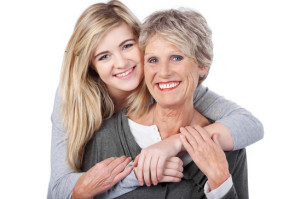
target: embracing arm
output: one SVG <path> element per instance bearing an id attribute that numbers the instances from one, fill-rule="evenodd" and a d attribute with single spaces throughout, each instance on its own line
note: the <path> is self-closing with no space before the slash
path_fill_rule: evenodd
<path id="1" fill-rule="evenodd" d="M 71 195 L 76 184 L 80 190 L 80 182 L 84 181 L 86 184 L 87 180 L 92 180 L 100 177 L 103 167 L 99 166 L 91 168 L 91 173 L 95 174 L 89 177 L 89 173 L 81 172 L 79 173 L 72 170 L 68 163 L 66 156 L 67 146 L 67 142 L 66 133 L 63 129 L 62 120 L 60 114 L 60 98 L 57 90 L 56 94 L 53 112 L 51 117 L 52 121 L 52 129 L 51 152 L 51 174 L 49 187 L 48 194 L 48 199 L 63 199 L 70 198 Z M 123 183 L 124 184 L 127 184 L 126 180 L 124 180 L 119 183 L 121 185 L 116 187 L 107 194 L 105 198 L 110 198 L 110 195 L 114 195 L 114 193 L 119 193 Z M 129 159 L 119 158 L 119 164 L 124 163 Z M 119 179 L 125 176 L 123 175 L 129 173 L 128 170 L 122 172 L 123 173 Z M 76 182 L 80 179 L 79 183 Z"/>
<path id="2" fill-rule="evenodd" d="M 219 133 L 219 140 L 223 150 L 235 150 L 243 148 L 263 138 L 264 132 L 263 126 L 259 120 L 253 116 L 250 112 L 234 103 L 222 97 L 211 91 L 206 87 L 200 85 L 194 93 L 194 105 L 197 110 L 202 114 L 208 118 L 216 121 L 215 123 L 210 125 L 205 128 L 211 135 L 215 133 Z"/>
<path id="3" fill-rule="evenodd" d="M 61 120 L 60 111 L 60 103 L 58 91 L 57 90 L 56 94 L 53 111 L 51 118 L 52 122 L 52 129 L 51 152 L 51 171 L 50 184 L 48 192 L 48 199 L 52 198 L 59 199 L 64 199 L 69 198 L 77 181 L 83 173 L 77 173 L 70 167 L 66 158 L 67 145 L 66 132 L 61 129 L 63 129 Z"/>

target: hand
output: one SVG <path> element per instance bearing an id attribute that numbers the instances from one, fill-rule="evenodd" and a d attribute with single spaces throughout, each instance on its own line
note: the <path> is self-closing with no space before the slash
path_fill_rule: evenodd
<path id="1" fill-rule="evenodd" d="M 74 187 L 72 195 L 72 199 L 83 199 L 92 198 L 96 195 L 104 192 L 112 187 L 117 183 L 128 175 L 132 171 L 132 167 L 125 168 L 131 160 L 131 157 L 122 156 L 120 157 L 112 157 L 102 161 L 98 163 L 87 171 L 86 173 L 81 176 Z"/>
<path id="2" fill-rule="evenodd" d="M 209 135 L 204 129 L 199 126 L 191 127 L 189 126 L 184 128 L 184 127 L 180 128 L 181 135 L 180 137 L 183 145 L 192 158 L 195 163 L 203 173 L 207 176 L 208 180 L 211 190 L 218 188 L 221 184 L 227 180 L 230 176 L 228 168 L 228 163 L 225 154 L 221 148 L 218 139 L 217 134 L 213 134 L 213 141 Z"/>
<path id="3" fill-rule="evenodd" d="M 178 134 L 150 146 L 142 150 L 140 154 L 136 158 L 133 164 L 134 167 L 138 167 L 135 170 L 136 176 L 141 186 L 145 183 L 148 187 L 152 184 L 156 185 L 160 182 L 178 182 L 183 176 L 182 172 L 183 170 L 182 166 L 183 164 L 180 158 L 174 157 L 176 158 L 170 158 L 177 155 L 181 150 L 182 146 Z"/>
<path id="4" fill-rule="evenodd" d="M 163 167 L 154 169 L 154 171 L 151 171 L 152 174 L 155 173 L 157 174 L 158 172 L 162 174 L 158 177 L 159 176 L 153 176 L 154 178 L 149 179 L 149 177 L 145 178 L 145 184 L 148 186 L 152 185 L 150 184 L 156 185 L 160 182 L 180 182 L 182 177 L 183 177 L 183 164 L 182 160 L 178 157 L 171 157 L 167 159 L 166 160 Z M 142 173 L 143 175 L 143 172 L 140 172 L 138 167 L 135 167 L 134 170 L 136 176 L 138 179 L 138 174 Z M 141 186 L 143 186 L 144 180 L 142 175 L 142 179 L 140 180 L 139 181 Z M 138 158 L 139 158 L 139 156 L 135 157 Z M 144 168 L 142 167 L 141 167 L 142 169 Z"/>

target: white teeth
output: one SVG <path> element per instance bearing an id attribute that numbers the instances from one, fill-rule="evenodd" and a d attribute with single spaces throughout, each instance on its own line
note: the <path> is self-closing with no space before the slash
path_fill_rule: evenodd
<path id="1" fill-rule="evenodd" d="M 160 83 L 158 84 L 161 89 L 172 88 L 176 87 L 179 83 L 180 82 L 175 82 L 177 83 Z"/>
<path id="2" fill-rule="evenodd" d="M 123 77 L 129 74 L 133 69 L 133 68 L 123 73 L 115 75 L 118 77 Z"/>

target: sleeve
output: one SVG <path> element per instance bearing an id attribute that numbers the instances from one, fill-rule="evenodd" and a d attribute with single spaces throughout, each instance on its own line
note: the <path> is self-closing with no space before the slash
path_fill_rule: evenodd
<path id="1" fill-rule="evenodd" d="M 54 106 L 51 118 L 52 122 L 52 129 L 51 152 L 51 172 L 50 183 L 48 192 L 48 199 L 52 198 L 59 199 L 64 199 L 69 198 L 75 185 L 77 181 L 83 173 L 78 173 L 71 169 L 69 165 L 66 157 L 67 145 L 66 132 L 64 131 L 60 114 L 60 102 L 58 90 L 57 89 L 55 99 Z"/>
<path id="2" fill-rule="evenodd" d="M 100 196 L 99 198 L 104 199 L 111 199 L 116 198 L 118 197 L 134 190 L 140 186 L 138 181 L 133 170 L 132 169 L 131 173 L 118 183 L 113 187 Z M 132 164 L 132 163 L 133 162 L 129 163 Z"/>
<path id="3" fill-rule="evenodd" d="M 232 135 L 234 143 L 234 150 L 238 150 L 254 143 L 259 140 L 263 138 L 264 134 L 263 124 L 247 110 L 217 94 L 207 88 L 200 85 L 194 93 L 194 107 L 202 114 L 208 118 L 220 123 L 226 126 Z"/>
<path id="4" fill-rule="evenodd" d="M 216 189 L 210 191 L 210 189 L 208 181 L 205 183 L 204 190 L 204 192 L 207 198 L 208 199 L 218 199 L 223 198 L 228 195 L 234 195 L 234 190 L 232 179 L 231 175 L 227 180 Z M 233 192 L 233 193 L 229 193 L 229 192 Z"/>
<path id="5" fill-rule="evenodd" d="M 49 186 L 47 199 L 63 199 L 70 198 L 74 187 L 78 180 L 84 173 L 84 172 L 79 173 L 72 170 L 68 163 L 66 156 L 67 146 L 67 142 L 66 133 L 63 129 L 62 120 L 60 114 L 60 99 L 58 89 L 56 93 L 53 111 L 51 118 L 52 122 L 52 129 L 51 152 L 51 173 L 50 182 Z M 111 198 L 117 195 L 122 195 L 126 193 L 135 189 L 139 185 L 134 173 L 128 176 L 121 181 L 110 190 L 105 193 L 105 198 Z M 136 181 L 138 183 L 133 183 Z"/>

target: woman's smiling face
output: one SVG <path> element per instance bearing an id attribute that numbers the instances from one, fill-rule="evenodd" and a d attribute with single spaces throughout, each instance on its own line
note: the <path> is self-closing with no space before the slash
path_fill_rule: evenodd
<path id="1" fill-rule="evenodd" d="M 198 85 L 198 82 L 200 73 L 204 74 L 206 70 L 198 66 L 193 59 L 188 57 L 184 54 L 176 47 L 162 37 L 158 35 L 154 35 L 149 41 L 145 49 L 144 61 L 144 65 L 145 81 L 150 92 L 154 99 L 162 106 L 170 106 L 179 105 L 186 102 L 186 100 L 193 100 L 193 95 L 194 91 Z"/>
<path id="2" fill-rule="evenodd" d="M 92 60 L 93 65 L 100 77 L 107 86 L 108 90 L 111 95 L 118 95 L 124 92 L 132 91 L 138 86 L 141 81 L 143 77 L 143 56 L 138 46 L 137 39 L 130 28 L 126 23 L 123 23 L 118 26 L 114 28 L 104 35 L 100 40 L 93 55 Z"/>

